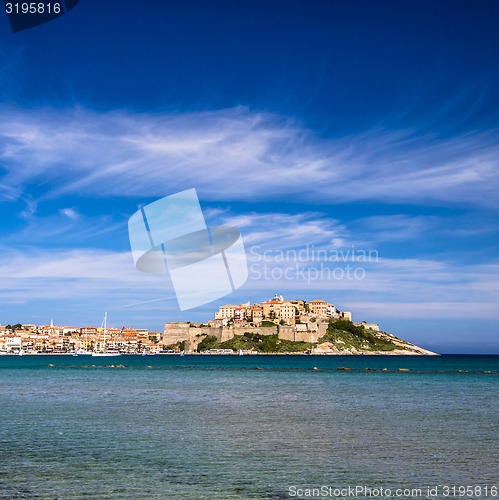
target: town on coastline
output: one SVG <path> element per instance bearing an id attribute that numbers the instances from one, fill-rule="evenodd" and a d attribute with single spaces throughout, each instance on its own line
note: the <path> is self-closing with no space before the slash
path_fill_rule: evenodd
<path id="1" fill-rule="evenodd" d="M 0 354 L 87 354 L 91 353 L 128 354 L 192 353 L 215 354 L 301 353 L 320 354 L 434 354 L 380 330 L 377 323 L 352 322 L 352 314 L 347 311 L 340 311 L 334 305 L 322 300 L 287 300 L 276 294 L 273 299 L 259 303 L 221 306 L 214 314 L 214 319 L 204 323 L 178 322 L 166 322 L 163 332 L 150 331 L 146 329 L 114 328 L 87 326 L 80 327 L 48 325 L 20 324 L 0 326 Z"/>
<path id="2" fill-rule="evenodd" d="M 14 325 L 0 326 L 0 354 L 69 354 L 81 352 L 115 352 L 123 354 L 129 354 L 158 353 L 161 348 L 161 332 L 155 332 L 144 329 L 134 329 L 124 327 L 120 329 L 89 326 L 78 327 L 70 326 L 55 326 L 51 320 L 51 325 L 18 324 Z"/>

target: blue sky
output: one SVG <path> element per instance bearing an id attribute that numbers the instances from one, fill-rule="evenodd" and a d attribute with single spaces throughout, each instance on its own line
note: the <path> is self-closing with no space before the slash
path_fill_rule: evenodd
<path id="1" fill-rule="evenodd" d="M 382 328 L 437 352 L 499 352 L 498 164 L 499 150 L 499 34 L 499 4 L 494 1 L 387 2 L 293 1 L 151 2 L 82 0 L 70 13 L 44 25 L 13 35 L 5 15 L 0 17 L 0 323 L 29 322 L 71 325 L 98 324 L 107 310 L 111 324 L 160 329 L 165 321 L 210 319 L 219 304 L 266 300 L 277 292 L 288 298 L 324 298 L 361 320 L 379 322 Z M 169 277 L 142 274 L 133 268 L 126 223 L 138 206 L 195 186 L 209 224 L 232 224 L 241 230 L 249 254 L 250 280 L 232 295 L 192 311 L 180 312 Z M 284 279 L 279 273 L 296 262 L 280 262 L 278 253 L 308 247 L 329 251 L 376 250 L 379 259 L 362 264 L 364 279 Z M 264 250 L 277 279 L 261 277 Z M 327 266 L 346 268 L 346 261 Z M 318 267 L 321 263 L 307 262 L 304 267 Z"/>

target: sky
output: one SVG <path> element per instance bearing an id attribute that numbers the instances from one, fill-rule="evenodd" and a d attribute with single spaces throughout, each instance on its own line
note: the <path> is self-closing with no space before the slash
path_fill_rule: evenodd
<path id="1" fill-rule="evenodd" d="M 0 15 L 0 324 L 24 323 L 99 326 L 106 310 L 110 325 L 162 330 L 165 321 L 207 321 L 222 304 L 266 301 L 277 293 L 287 299 L 323 299 L 353 314 L 354 321 L 379 322 L 381 329 L 440 353 L 499 353 L 499 127 L 498 1 L 278 1 L 115 1 L 81 0 L 73 10 L 51 22 L 13 34 L 6 15 Z M 169 275 L 144 274 L 135 269 L 128 236 L 128 219 L 138 208 L 166 196 L 195 187 L 208 225 L 231 225 L 241 230 L 248 259 L 249 280 L 232 294 L 189 311 L 181 311 Z"/>

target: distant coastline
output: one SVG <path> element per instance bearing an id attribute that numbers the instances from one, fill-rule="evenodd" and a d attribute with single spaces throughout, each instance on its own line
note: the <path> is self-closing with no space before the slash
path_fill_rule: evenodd
<path id="1" fill-rule="evenodd" d="M 177 322 L 167 322 L 162 333 L 140 328 L 107 328 L 105 321 L 101 327 L 85 326 L 80 327 L 66 326 L 23 324 L 0 326 L 0 355 L 69 354 L 84 356 L 90 354 L 107 355 L 204 354 L 222 355 L 235 354 L 244 355 L 267 354 L 366 355 L 439 355 L 381 330 L 378 323 L 352 322 L 352 312 L 339 310 L 331 303 L 318 299 L 307 302 L 299 299 L 287 300 L 276 294 L 273 299 L 259 303 L 229 304 L 220 307 L 214 314 L 214 319 L 205 323 Z"/>

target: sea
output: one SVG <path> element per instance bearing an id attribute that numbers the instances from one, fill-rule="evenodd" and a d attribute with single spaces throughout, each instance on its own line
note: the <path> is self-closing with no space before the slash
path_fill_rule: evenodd
<path id="1" fill-rule="evenodd" d="M 53 355 L 0 356 L 0 499 L 240 499 L 337 498 L 498 498 L 499 474 L 499 356 L 333 356 L 293 355 L 171 355 L 104 357 Z"/>

